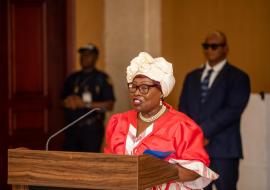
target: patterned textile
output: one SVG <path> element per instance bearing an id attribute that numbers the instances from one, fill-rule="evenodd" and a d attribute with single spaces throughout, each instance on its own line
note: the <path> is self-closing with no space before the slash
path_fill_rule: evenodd
<path id="1" fill-rule="evenodd" d="M 127 67 L 127 74 L 126 78 L 128 83 L 131 83 L 136 76 L 138 75 L 142 75 L 146 76 L 151 79 L 159 82 L 160 83 L 163 95 L 166 97 L 169 95 L 173 88 L 175 84 L 175 79 L 173 75 L 173 68 L 171 63 L 170 63 L 162 57 L 154 58 L 149 54 L 145 52 L 140 52 L 138 56 L 131 60 L 131 64 Z"/>
<path id="2" fill-rule="evenodd" d="M 204 103 L 206 100 L 207 94 L 209 89 L 208 84 L 209 86 L 209 80 L 213 71 L 213 69 L 209 69 L 211 70 L 208 70 L 207 75 L 205 77 L 201 82 L 201 103 Z"/>

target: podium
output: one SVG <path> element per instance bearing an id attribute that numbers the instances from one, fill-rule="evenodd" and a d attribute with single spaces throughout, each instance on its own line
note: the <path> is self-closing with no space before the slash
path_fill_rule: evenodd
<path id="1" fill-rule="evenodd" d="M 67 188 L 100 189 L 106 189 L 141 190 L 173 180 L 178 179 L 178 171 L 173 165 L 167 162 L 149 155 L 141 155 L 137 156 L 133 155 L 118 155 L 98 153 L 73 152 L 53 151 L 29 150 L 13 149 L 8 149 L 8 184 L 12 185 L 13 190 L 28 190 L 28 186 L 62 187 Z"/>

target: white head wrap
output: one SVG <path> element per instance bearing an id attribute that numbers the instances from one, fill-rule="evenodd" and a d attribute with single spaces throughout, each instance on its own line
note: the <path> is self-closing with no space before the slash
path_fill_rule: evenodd
<path id="1" fill-rule="evenodd" d="M 175 82 L 175 79 L 173 75 L 173 69 L 172 64 L 167 61 L 162 57 L 154 58 L 152 56 L 145 52 L 141 52 L 138 56 L 131 60 L 130 64 L 127 68 L 127 81 L 128 83 L 132 82 L 136 75 L 143 75 L 151 79 L 159 82 L 161 86 L 162 94 L 163 92 L 164 97 L 167 97 L 172 90 L 174 86 Z"/>

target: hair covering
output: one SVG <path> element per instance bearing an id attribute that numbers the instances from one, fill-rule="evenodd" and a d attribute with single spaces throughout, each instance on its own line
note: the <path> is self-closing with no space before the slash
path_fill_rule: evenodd
<path id="1" fill-rule="evenodd" d="M 138 56 L 132 59 L 130 63 L 131 63 L 127 68 L 127 74 L 126 78 L 128 83 L 132 82 L 134 78 L 138 75 L 143 75 L 151 79 L 159 82 L 161 86 L 162 94 L 163 92 L 164 97 L 167 97 L 172 90 L 174 86 L 175 82 L 175 79 L 173 75 L 173 69 L 172 64 L 167 61 L 162 57 L 154 58 L 149 54 L 145 52 L 140 52 Z"/>

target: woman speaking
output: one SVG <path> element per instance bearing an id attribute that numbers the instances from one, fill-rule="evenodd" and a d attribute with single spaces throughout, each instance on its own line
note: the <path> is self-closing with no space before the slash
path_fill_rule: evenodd
<path id="1" fill-rule="evenodd" d="M 201 189 L 208 185 L 213 180 L 219 176 L 207 167 L 209 164 L 209 159 L 203 144 L 203 133 L 196 123 L 187 116 L 182 113 L 177 111 L 164 101 L 164 98 L 167 97 L 172 90 L 175 83 L 175 79 L 173 75 L 173 71 L 172 64 L 168 62 L 162 57 L 154 58 L 146 52 L 141 52 L 138 56 L 133 59 L 127 69 L 127 85 L 131 102 L 134 109 L 126 112 L 113 115 L 108 122 L 106 134 L 106 142 L 105 153 L 133 155 L 140 155 L 147 151 L 152 153 L 177 166 L 179 179 L 165 184 L 162 184 L 152 188 L 161 190 L 174 189 L 186 190 L 191 189 Z"/>

